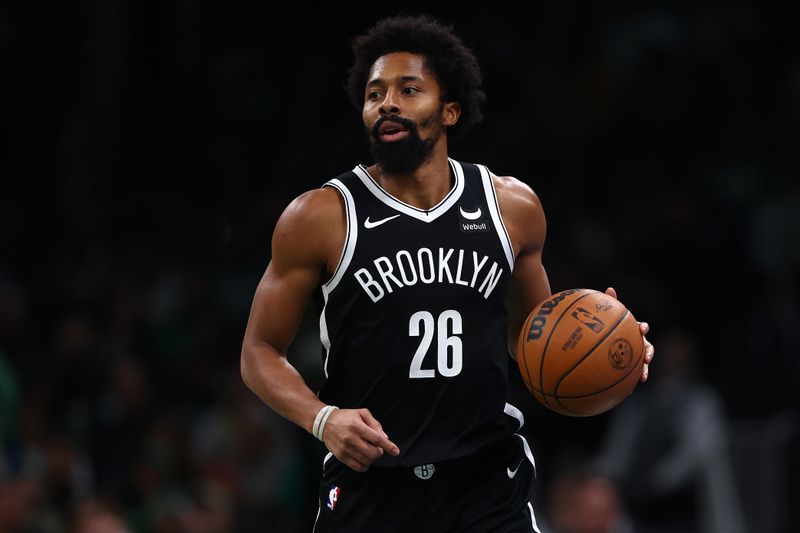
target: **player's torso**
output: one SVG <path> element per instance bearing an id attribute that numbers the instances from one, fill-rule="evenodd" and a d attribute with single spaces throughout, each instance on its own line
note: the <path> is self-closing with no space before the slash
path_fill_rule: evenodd
<path id="1" fill-rule="evenodd" d="M 334 276 L 321 289 L 324 308 L 320 318 L 326 380 L 319 398 L 341 407 L 368 407 L 401 449 L 400 458 L 383 457 L 383 464 L 420 464 L 469 453 L 481 445 L 519 426 L 510 416 L 506 402 L 507 364 L 505 295 L 515 257 L 501 220 L 490 173 L 483 167 L 450 161 L 455 183 L 450 193 L 435 207 L 426 211 L 401 203 L 378 186 L 361 166 L 325 185 L 337 188 L 345 200 L 348 230 L 342 257 Z"/>

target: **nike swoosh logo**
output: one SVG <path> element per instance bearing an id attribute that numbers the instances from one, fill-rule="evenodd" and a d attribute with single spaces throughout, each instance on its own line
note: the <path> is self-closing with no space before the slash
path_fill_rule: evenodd
<path id="1" fill-rule="evenodd" d="M 513 471 L 509 468 L 507 468 L 507 474 L 510 479 L 513 479 L 516 475 L 521 465 L 521 462 Z"/>
<path id="2" fill-rule="evenodd" d="M 365 228 L 370 229 L 376 227 L 389 221 L 400 216 L 400 214 L 390 216 L 383 219 L 378 220 L 374 221 L 370 221 L 369 217 L 365 220 L 364 225 Z"/>
<path id="3" fill-rule="evenodd" d="M 462 217 L 468 220 L 476 220 L 481 217 L 482 213 L 479 206 L 476 211 L 470 212 L 464 211 L 460 205 L 459 207 L 459 211 Z"/>

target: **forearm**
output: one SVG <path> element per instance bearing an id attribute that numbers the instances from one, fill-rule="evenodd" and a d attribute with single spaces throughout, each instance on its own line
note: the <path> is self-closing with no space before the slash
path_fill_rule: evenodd
<path id="1" fill-rule="evenodd" d="M 516 360 L 518 339 L 525 322 L 533 309 L 551 295 L 550 287 L 546 272 L 540 262 L 538 254 L 533 254 L 525 252 L 518 256 L 507 297 L 508 345 L 509 351 Z"/>
<path id="2" fill-rule="evenodd" d="M 243 380 L 248 387 L 272 409 L 307 431 L 311 432 L 314 419 L 321 408 L 325 405 L 307 385 L 301 375 L 288 361 L 284 355 L 267 343 L 254 343 L 243 346 L 241 358 L 241 372 Z"/>
<path id="3" fill-rule="evenodd" d="M 518 339 L 526 317 L 521 318 L 513 315 L 509 315 L 508 322 L 507 338 L 509 354 L 516 360 L 517 356 Z"/>

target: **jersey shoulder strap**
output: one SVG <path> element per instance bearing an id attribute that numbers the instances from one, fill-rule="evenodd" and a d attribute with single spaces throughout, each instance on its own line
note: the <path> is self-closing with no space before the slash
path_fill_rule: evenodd
<path id="1" fill-rule="evenodd" d="M 347 171 L 324 183 L 322 187 L 328 187 L 336 189 L 339 193 L 344 203 L 346 234 L 343 248 L 339 262 L 331 278 L 321 286 L 323 297 L 327 302 L 327 295 L 339 284 L 353 257 L 358 237 L 358 221 L 356 209 L 356 202 L 353 195 L 353 191 L 358 179 L 353 171 Z"/>
<path id="2" fill-rule="evenodd" d="M 503 219 L 494 182 L 494 175 L 485 165 L 474 163 L 459 162 L 465 177 L 465 189 L 476 198 L 480 198 L 487 209 L 510 268 L 513 272 L 515 261 L 515 256 L 512 243 Z M 466 216 L 462 211 L 461 216 Z"/>

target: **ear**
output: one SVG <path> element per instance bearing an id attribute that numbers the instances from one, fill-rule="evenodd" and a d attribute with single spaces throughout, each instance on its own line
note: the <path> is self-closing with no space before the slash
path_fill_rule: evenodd
<path id="1" fill-rule="evenodd" d="M 452 126 L 456 124 L 460 116 L 461 112 L 461 106 L 459 102 L 446 102 L 443 107 L 442 112 L 442 121 L 445 126 Z"/>

